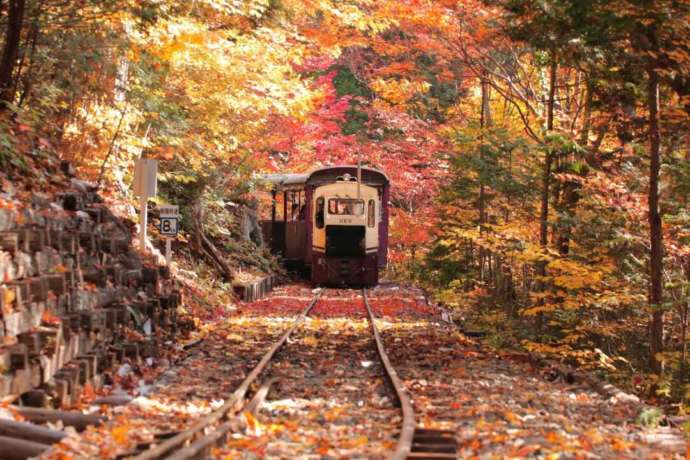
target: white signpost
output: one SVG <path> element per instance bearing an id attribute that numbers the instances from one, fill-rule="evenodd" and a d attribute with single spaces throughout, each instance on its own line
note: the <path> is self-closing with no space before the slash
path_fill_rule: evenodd
<path id="1" fill-rule="evenodd" d="M 166 237 L 166 251 L 165 255 L 168 266 L 171 261 L 171 239 L 177 236 L 179 229 L 179 210 L 178 206 L 170 205 L 159 205 L 160 217 L 160 234 Z"/>
<path id="2" fill-rule="evenodd" d="M 154 159 L 141 158 L 135 163 L 134 180 L 134 194 L 140 198 L 140 244 L 142 251 L 146 251 L 147 229 L 147 208 L 148 198 L 157 196 L 157 181 L 158 161 Z"/>

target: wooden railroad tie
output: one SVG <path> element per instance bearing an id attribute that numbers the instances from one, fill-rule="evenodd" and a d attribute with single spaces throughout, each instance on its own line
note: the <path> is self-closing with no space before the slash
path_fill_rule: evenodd
<path id="1" fill-rule="evenodd" d="M 407 457 L 408 459 L 423 460 L 456 459 L 458 446 L 454 431 L 421 428 L 415 428 L 411 451 Z"/>

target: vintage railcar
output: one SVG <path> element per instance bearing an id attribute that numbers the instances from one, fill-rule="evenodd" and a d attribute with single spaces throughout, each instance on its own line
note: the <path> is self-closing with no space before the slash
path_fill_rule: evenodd
<path id="1" fill-rule="evenodd" d="M 389 215 L 388 207 L 390 184 L 386 175 L 377 169 L 353 166 L 333 166 L 321 168 L 305 174 L 278 174 L 267 176 L 266 180 L 272 184 L 272 201 L 271 218 L 261 223 L 265 239 L 269 241 L 273 252 L 281 254 L 287 264 L 304 268 L 314 285 L 374 285 L 378 283 L 379 270 L 385 268 L 387 261 Z"/>

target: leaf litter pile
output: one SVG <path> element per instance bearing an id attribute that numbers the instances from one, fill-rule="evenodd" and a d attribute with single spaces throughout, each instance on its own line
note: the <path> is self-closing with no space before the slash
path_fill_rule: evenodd
<path id="1" fill-rule="evenodd" d="M 157 380 L 146 396 L 138 396 L 128 404 L 118 407 L 94 407 L 111 419 L 101 427 L 92 427 L 80 434 L 72 433 L 41 458 L 65 460 L 71 458 L 114 458 L 133 451 L 139 443 L 150 443 L 156 435 L 164 436 L 190 426 L 194 420 L 220 406 L 256 364 L 263 354 L 285 329 L 290 319 L 273 318 L 269 321 L 259 318 L 237 316 L 206 325 L 204 339 L 177 365 L 172 367 Z"/>
<path id="2" fill-rule="evenodd" d="M 563 458 L 649 458 L 685 458 L 685 441 L 679 432 L 667 428 L 645 429 L 634 422 L 640 411 L 639 402 L 625 397 L 605 398 L 589 388 L 549 379 L 547 373 L 509 355 L 503 356 L 483 349 L 446 324 L 379 321 L 385 346 L 392 362 L 413 398 L 418 427 L 452 430 L 456 432 L 460 458 Z"/>
<path id="3" fill-rule="evenodd" d="M 442 312 L 429 305 L 419 290 L 389 285 L 368 291 L 389 356 L 413 399 L 418 427 L 454 430 L 459 446 L 458 458 L 610 458 L 685 458 L 685 442 L 678 432 L 667 428 L 645 428 L 635 423 L 641 404 L 626 398 L 606 398 L 587 387 L 548 379 L 546 372 L 512 356 L 490 352 L 459 333 L 453 325 L 441 321 Z M 385 383 L 359 291 L 328 289 L 304 324 L 299 327 L 262 376 L 261 382 L 272 382 L 265 402 L 254 411 L 241 414 L 242 429 L 230 434 L 226 443 L 213 450 L 214 459 L 280 459 L 383 458 L 395 445 L 401 422 L 390 387 Z M 181 364 L 164 374 L 147 397 L 140 397 L 122 407 L 100 409 L 112 418 L 104 426 L 67 437 L 43 458 L 113 458 L 132 451 L 139 443 L 151 441 L 155 435 L 178 431 L 222 403 L 315 294 L 306 284 L 279 287 L 269 299 L 242 305 L 226 319 L 207 325 L 206 337 Z"/>

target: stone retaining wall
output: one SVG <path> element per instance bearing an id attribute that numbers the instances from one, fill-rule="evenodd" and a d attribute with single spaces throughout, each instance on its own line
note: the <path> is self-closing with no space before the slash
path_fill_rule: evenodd
<path id="1" fill-rule="evenodd" d="M 98 387 L 105 371 L 126 359 L 154 356 L 163 333 L 174 333 L 177 322 L 176 313 L 180 295 L 166 267 L 148 266 L 131 246 L 131 235 L 127 226 L 117 219 L 85 182 L 71 179 L 71 191 L 56 195 L 34 194 L 29 204 L 6 193 L 0 196 L 0 306 L 2 317 L 0 324 L 0 398 L 9 399 L 22 395 L 41 404 L 51 401 L 56 406 L 75 402 L 87 381 Z"/>

